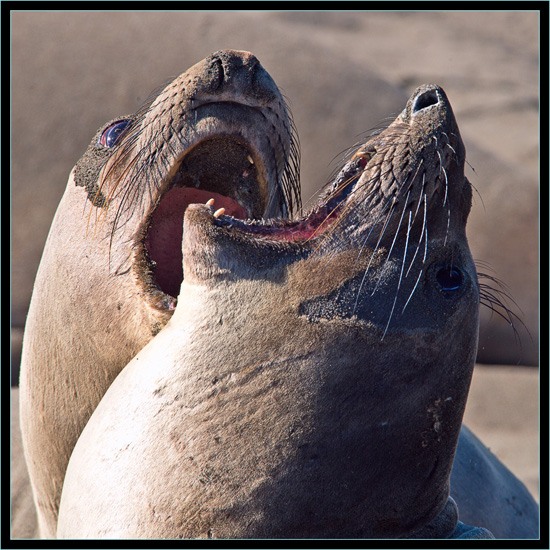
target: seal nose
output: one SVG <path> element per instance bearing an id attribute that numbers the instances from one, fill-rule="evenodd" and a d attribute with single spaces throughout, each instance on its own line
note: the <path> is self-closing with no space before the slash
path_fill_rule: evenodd
<path id="1" fill-rule="evenodd" d="M 439 119 L 443 120 L 441 117 L 449 119 L 450 122 L 453 117 L 450 104 L 444 91 L 439 85 L 433 84 L 425 84 L 417 88 L 408 100 L 405 108 L 401 115 L 403 122 L 408 123 L 412 123 L 425 124 L 428 119 L 433 119 L 434 122 Z"/>
<path id="2" fill-rule="evenodd" d="M 437 88 L 433 88 L 424 91 L 419 94 L 415 99 L 413 103 L 412 110 L 412 114 L 414 114 L 433 105 L 435 105 L 439 103 L 441 99 L 438 92 Z"/>
<path id="3" fill-rule="evenodd" d="M 278 95 L 278 89 L 272 78 L 262 66 L 258 59 L 250 52 L 234 50 L 221 50 L 212 54 L 208 60 L 211 65 L 213 75 L 215 73 L 214 84 L 218 89 L 227 88 L 233 88 L 254 96 L 257 100 L 264 101 L 273 101 Z"/>

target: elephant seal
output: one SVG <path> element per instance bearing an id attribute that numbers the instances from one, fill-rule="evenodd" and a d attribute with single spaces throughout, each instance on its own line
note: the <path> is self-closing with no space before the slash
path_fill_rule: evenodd
<path id="1" fill-rule="evenodd" d="M 182 243 L 184 276 L 175 313 L 162 331 L 121 372 L 96 408 L 73 451 L 64 484 L 57 532 L 59 538 L 442 538 L 453 537 L 492 538 L 486 529 L 469 528 L 458 522 L 456 505 L 449 495 L 449 481 L 477 348 L 479 284 L 464 230 L 471 205 L 471 187 L 464 175 L 465 149 L 448 99 L 440 87 L 427 84 L 416 91 L 394 123 L 360 147 L 342 169 L 320 204 L 307 215 L 291 221 L 253 222 L 222 215 L 209 205 L 190 205 L 185 212 Z"/>
<path id="2" fill-rule="evenodd" d="M 20 384 L 21 422 L 24 450 L 35 500 L 41 537 L 55 537 L 58 507 L 65 470 L 74 445 L 100 399 L 120 370 L 159 332 L 173 314 L 182 278 L 181 243 L 183 212 L 189 203 L 213 201 L 217 209 L 246 219 L 289 214 L 299 201 L 298 158 L 292 130 L 293 124 L 277 86 L 252 53 L 227 50 L 214 53 L 171 82 L 133 115 L 118 118 L 102 127 L 70 175 L 67 187 L 51 226 L 34 287 L 25 333 Z"/>

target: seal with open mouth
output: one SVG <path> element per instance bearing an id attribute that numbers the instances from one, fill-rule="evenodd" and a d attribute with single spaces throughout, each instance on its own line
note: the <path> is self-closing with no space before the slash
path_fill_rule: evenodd
<path id="1" fill-rule="evenodd" d="M 299 203 L 298 150 L 293 137 L 293 124 L 277 86 L 255 57 L 247 52 L 219 51 L 175 79 L 134 115 L 116 119 L 99 130 L 82 159 L 75 165 L 51 228 L 36 279 L 25 332 L 21 379 L 21 422 L 24 448 L 34 494 L 42 537 L 55 537 L 58 505 L 66 466 L 74 446 L 91 413 L 119 371 L 161 330 L 173 313 L 183 276 L 181 248 L 183 215 L 188 203 L 214 203 L 219 216 L 223 211 L 237 218 L 257 218 L 288 215 Z"/>
<path id="2" fill-rule="evenodd" d="M 345 165 L 319 205 L 299 220 L 261 223 L 221 215 L 208 205 L 190 205 L 185 212 L 182 244 L 184 277 L 175 313 L 161 333 L 126 366 L 104 396 L 79 439 L 69 463 L 61 502 L 58 537 L 157 538 L 382 538 L 458 536 L 456 506 L 449 496 L 449 481 L 476 352 L 479 285 L 464 231 L 471 204 L 471 185 L 464 176 L 465 151 L 452 110 L 443 90 L 433 84 L 418 88 L 394 123 L 360 147 Z M 492 537 L 485 529 L 473 529 L 474 537 Z"/>

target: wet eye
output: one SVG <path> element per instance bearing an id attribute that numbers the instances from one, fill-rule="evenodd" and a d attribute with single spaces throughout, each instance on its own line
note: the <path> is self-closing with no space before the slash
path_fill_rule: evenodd
<path id="1" fill-rule="evenodd" d="M 129 126 L 130 122 L 131 121 L 126 120 L 115 122 L 103 131 L 101 135 L 98 140 L 98 144 L 110 148 L 114 147 L 117 143 L 125 129 Z"/>
<path id="2" fill-rule="evenodd" d="M 461 286 L 463 281 L 463 277 L 462 272 L 455 268 L 443 267 L 438 270 L 436 277 L 437 281 L 444 292 L 453 292 L 459 290 Z"/>

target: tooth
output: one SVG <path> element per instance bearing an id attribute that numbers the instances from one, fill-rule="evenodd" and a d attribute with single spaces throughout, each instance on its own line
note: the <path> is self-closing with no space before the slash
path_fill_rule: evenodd
<path id="1" fill-rule="evenodd" d="M 214 204 L 214 198 L 209 199 L 206 203 L 206 206 L 213 206 Z"/>
<path id="2" fill-rule="evenodd" d="M 249 155 L 248 154 L 247 158 L 250 163 L 250 164 L 254 164 L 254 162 L 251 156 Z"/>
<path id="3" fill-rule="evenodd" d="M 224 214 L 225 210 L 224 208 L 219 208 L 221 209 L 216 210 L 213 215 L 216 219 L 217 218 Z"/>

